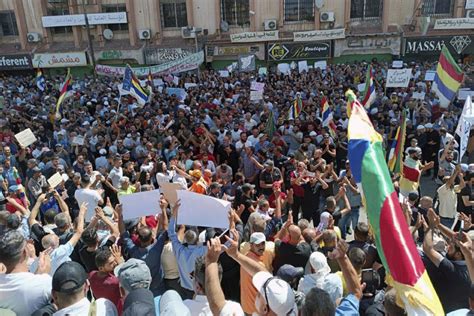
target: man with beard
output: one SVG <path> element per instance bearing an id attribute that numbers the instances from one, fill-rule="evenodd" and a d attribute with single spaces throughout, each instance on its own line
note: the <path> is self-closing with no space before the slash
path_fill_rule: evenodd
<path id="1" fill-rule="evenodd" d="M 402 173 L 399 184 L 401 194 L 407 197 L 410 192 L 417 191 L 419 186 L 419 180 L 422 172 L 430 169 L 434 166 L 434 162 L 432 161 L 424 165 L 423 166 L 419 160 L 420 158 L 420 153 L 415 149 L 410 149 L 408 153 L 408 157 L 404 161 Z"/>
<path id="2" fill-rule="evenodd" d="M 434 173 L 433 178 L 435 178 L 437 174 L 438 170 L 438 163 L 437 154 L 439 150 L 441 140 L 438 131 L 434 130 L 432 124 L 428 122 L 425 126 L 427 138 L 427 146 L 423 148 L 423 161 L 434 161 Z M 426 176 L 430 176 L 430 171 L 428 171 Z"/>

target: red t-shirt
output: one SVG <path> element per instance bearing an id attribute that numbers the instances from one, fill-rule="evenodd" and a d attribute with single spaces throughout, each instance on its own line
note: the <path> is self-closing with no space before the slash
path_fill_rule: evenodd
<path id="1" fill-rule="evenodd" d="M 304 188 L 301 186 L 299 186 L 295 184 L 293 185 L 292 186 L 294 194 L 294 196 L 299 197 L 304 197 Z M 296 175 L 295 171 L 292 171 L 290 174 L 290 178 L 293 179 L 294 179 L 298 178 L 297 173 Z"/>
<path id="2" fill-rule="evenodd" d="M 100 275 L 99 271 L 96 270 L 89 273 L 89 278 L 90 284 L 93 294 L 96 299 L 101 298 L 105 298 L 109 300 L 114 303 L 118 308 L 119 302 L 121 297 L 119 287 L 119 280 L 114 274 L 110 273 L 105 276 L 105 277 Z"/>
<path id="3" fill-rule="evenodd" d="M 272 193 L 269 197 L 268 199 L 269 205 L 271 208 L 275 208 L 276 207 L 276 203 L 275 202 L 276 198 L 274 193 Z M 286 200 L 287 197 L 286 193 L 282 192 L 280 192 L 280 197 L 282 201 L 282 202 Z"/>
<path id="4" fill-rule="evenodd" d="M 6 210 L 10 213 L 13 214 L 18 210 L 13 205 L 7 202 L 6 206 Z M 26 209 L 27 207 L 23 201 L 23 200 L 17 197 L 12 198 L 20 205 L 24 206 Z"/>

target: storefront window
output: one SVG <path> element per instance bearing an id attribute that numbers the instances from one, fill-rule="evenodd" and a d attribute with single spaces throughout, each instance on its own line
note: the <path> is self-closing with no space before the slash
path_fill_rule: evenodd
<path id="1" fill-rule="evenodd" d="M 423 0 L 421 11 L 423 16 L 436 16 L 440 15 L 445 16 L 451 16 L 453 12 L 454 2 L 454 0 Z"/>
<path id="2" fill-rule="evenodd" d="M 48 0 L 47 9 L 48 16 L 49 15 L 53 16 L 62 15 L 69 15 L 69 11 L 68 2 L 67 0 Z M 72 27 L 70 26 L 60 26 L 58 27 L 54 27 L 50 28 L 51 32 L 54 34 L 59 34 L 72 33 Z"/>
<path id="3" fill-rule="evenodd" d="M 236 25 L 241 26 L 250 25 L 249 12 L 250 8 L 249 7 L 249 0 L 221 0 L 221 12 L 222 20 L 227 22 L 230 25 Z"/>
<path id="4" fill-rule="evenodd" d="M 186 0 L 161 0 L 161 16 L 162 24 L 164 28 L 170 28 L 183 27 L 188 25 L 187 21 Z"/>
<path id="5" fill-rule="evenodd" d="M 350 16 L 351 20 L 377 20 L 381 18 L 382 14 L 382 0 L 351 0 L 351 7 Z"/>
<path id="6" fill-rule="evenodd" d="M 314 21 L 314 0 L 284 0 L 284 17 L 285 21 Z"/>
<path id="7" fill-rule="evenodd" d="M 14 36 L 18 35 L 18 31 L 17 27 L 16 18 L 14 12 L 15 11 L 0 11 L 0 26 L 1 36 Z"/>
<path id="8" fill-rule="evenodd" d="M 111 4 L 109 5 L 103 5 L 102 7 L 102 11 L 107 13 L 122 12 L 126 12 L 126 5 L 124 4 Z M 120 24 L 111 24 L 105 25 L 105 28 L 111 29 L 113 31 L 128 31 L 128 23 L 124 23 Z"/>

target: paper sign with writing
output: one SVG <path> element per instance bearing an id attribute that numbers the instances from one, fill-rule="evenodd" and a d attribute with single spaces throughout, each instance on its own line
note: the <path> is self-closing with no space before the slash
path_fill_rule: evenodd
<path id="1" fill-rule="evenodd" d="M 51 188 L 55 188 L 62 183 L 63 179 L 60 173 L 58 172 L 57 172 L 51 176 L 47 181 Z"/>
<path id="2" fill-rule="evenodd" d="M 185 83 L 184 85 L 185 89 L 189 89 L 192 88 L 197 87 L 197 84 L 195 83 Z"/>
<path id="3" fill-rule="evenodd" d="M 462 100 L 466 100 L 469 95 L 472 97 L 470 98 L 474 98 L 474 91 L 471 90 L 461 89 L 458 92 L 458 99 Z"/>
<path id="4" fill-rule="evenodd" d="M 77 144 L 75 145 L 83 146 L 84 144 L 84 136 L 80 135 L 76 136 L 75 136 L 72 141 L 72 144 Z"/>
<path id="5" fill-rule="evenodd" d="M 250 99 L 251 101 L 255 101 L 262 100 L 263 98 L 263 91 L 250 91 Z"/>
<path id="6" fill-rule="evenodd" d="M 403 68 L 403 61 L 401 60 L 394 60 L 392 63 L 392 67 L 395 68 Z"/>
<path id="7" fill-rule="evenodd" d="M 406 68 L 408 69 L 388 69 L 387 76 L 386 87 L 408 87 L 408 86 L 411 76 L 412 69 Z"/>
<path id="8" fill-rule="evenodd" d="M 186 98 L 187 94 L 185 90 L 186 89 L 178 88 L 167 88 L 167 94 L 171 96 L 171 95 L 175 95 L 178 99 L 178 100 L 182 101 Z"/>
<path id="9" fill-rule="evenodd" d="M 302 73 L 304 71 L 308 72 L 309 68 L 308 69 L 308 64 L 306 60 L 302 60 L 304 61 L 299 61 L 298 64 L 299 73 Z"/>
<path id="10" fill-rule="evenodd" d="M 161 79 L 153 79 L 153 84 L 155 87 L 158 86 L 162 86 L 164 85 L 164 81 Z"/>
<path id="11" fill-rule="evenodd" d="M 425 97 L 425 92 L 419 92 L 415 91 L 412 95 L 413 98 L 419 100 L 423 100 Z"/>
<path id="12" fill-rule="evenodd" d="M 360 83 L 362 84 L 358 84 L 357 87 L 359 92 L 363 92 L 365 89 L 365 83 Z"/>
<path id="13" fill-rule="evenodd" d="M 251 90 L 258 91 L 263 91 L 265 86 L 265 83 L 254 81 L 252 81 L 251 84 Z"/>
<path id="14" fill-rule="evenodd" d="M 435 77 L 436 73 L 436 71 L 427 71 L 425 74 L 425 78 L 424 76 L 425 81 L 433 81 Z"/>
<path id="15" fill-rule="evenodd" d="M 290 65 L 287 63 L 280 63 L 282 64 L 278 64 L 277 68 L 280 73 L 286 74 L 290 74 L 291 70 L 290 72 Z"/>
<path id="16" fill-rule="evenodd" d="M 219 73 L 220 77 L 226 78 L 229 77 L 229 71 L 227 70 L 220 70 Z"/>
<path id="17" fill-rule="evenodd" d="M 160 210 L 160 204 L 159 206 L 160 196 L 160 190 L 154 190 L 152 191 L 147 191 L 125 195 L 119 196 L 119 200 L 122 205 L 123 211 L 123 220 L 138 218 L 139 217 L 157 214 Z"/>
<path id="18" fill-rule="evenodd" d="M 29 128 L 15 135 L 15 137 L 19 144 L 24 148 L 36 142 L 37 140 L 35 136 L 32 132 Z"/>
<path id="19" fill-rule="evenodd" d="M 320 68 L 321 70 L 325 70 L 327 66 L 327 61 L 323 60 L 324 61 L 318 61 L 314 63 L 314 69 Z"/>

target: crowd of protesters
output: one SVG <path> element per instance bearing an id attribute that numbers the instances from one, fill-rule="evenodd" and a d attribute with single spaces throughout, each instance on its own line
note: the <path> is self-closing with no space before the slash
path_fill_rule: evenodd
<path id="1" fill-rule="evenodd" d="M 265 76 L 254 73 L 233 73 L 224 79 L 214 70 L 202 71 L 199 79 L 191 74 L 164 77 L 164 85 L 155 87 L 151 101 L 142 107 L 131 96 L 119 96 L 120 78 L 73 78 L 73 94 L 55 111 L 62 77 L 47 77 L 45 92 L 39 91 L 32 76 L 0 75 L 0 315 L 393 315 L 406 313 L 388 279 L 377 250 L 364 208 L 364 200 L 352 175 L 348 159 L 348 125 L 346 89 L 356 89 L 364 81 L 368 63 L 336 64 L 302 73 L 280 74 L 270 69 Z M 474 267 L 471 234 L 474 188 L 474 147 L 468 151 L 460 164 L 458 141 L 454 135 L 463 102 L 455 99 L 448 109 L 441 109 L 424 76 L 436 64 L 410 63 L 413 75 L 408 88 L 384 89 L 388 64 L 372 61 L 377 97 L 367 112 L 383 140 L 388 155 L 404 110 L 408 110 L 405 155 L 422 172 L 419 180 L 408 184 L 395 172 L 393 182 L 400 192 L 404 214 L 432 282 L 446 313 L 465 315 L 474 312 Z M 181 189 L 232 201 L 228 230 L 176 225 L 180 202 L 170 205 L 163 196 L 153 215 L 124 221 L 120 196 L 157 189 L 165 183 L 177 183 Z M 321 122 L 321 96 L 328 98 L 336 128 L 333 132 Z M 38 140 L 24 149 L 13 136 L 29 127 Z M 263 100 L 250 101 L 251 81 L 265 82 Z M 168 87 L 184 87 L 186 83 L 197 83 L 184 98 L 166 93 Z M 299 117 L 291 117 L 288 110 L 299 96 L 304 106 Z M 52 188 L 47 180 L 59 173 L 64 181 Z M 422 194 L 421 182 L 437 188 L 432 194 Z M 466 85 L 470 85 L 470 67 L 464 66 Z"/>

